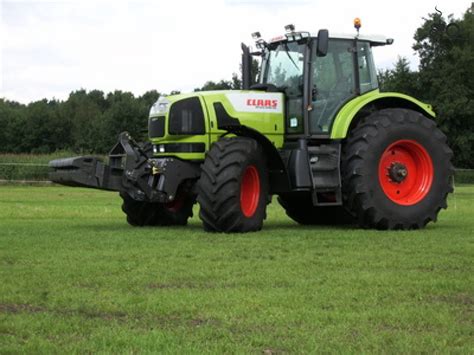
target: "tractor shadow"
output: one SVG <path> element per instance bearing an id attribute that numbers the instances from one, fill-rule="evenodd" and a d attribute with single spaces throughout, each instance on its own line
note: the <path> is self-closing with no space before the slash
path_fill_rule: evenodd
<path id="1" fill-rule="evenodd" d="M 192 221 L 185 226 L 148 226 L 138 227 L 132 226 L 123 221 L 107 220 L 109 221 L 89 221 L 86 223 L 71 225 L 70 229 L 80 230 L 85 232 L 94 233 L 105 233 L 110 232 L 119 234 L 130 233 L 137 234 L 163 231 L 167 233 L 174 233 L 178 238 L 181 234 L 194 233 L 198 233 L 213 234 L 217 235 L 226 233 L 218 233 L 204 231 L 202 224 L 197 221 Z M 335 231 L 339 230 L 342 231 L 355 230 L 353 229 L 364 230 L 356 224 L 338 224 L 340 225 L 331 224 L 301 225 L 290 220 L 283 220 L 281 221 L 268 221 L 264 222 L 262 230 L 257 232 L 266 232 L 291 231 L 297 233 L 297 231 L 313 231 L 328 230 Z M 230 234 L 241 234 L 243 233 L 227 233 Z"/>
<path id="2" fill-rule="evenodd" d="M 201 223 L 197 220 L 192 220 L 185 226 L 153 226 L 135 227 L 128 224 L 122 220 L 107 220 L 101 221 L 100 220 L 77 224 L 72 225 L 68 228 L 86 233 L 107 234 L 112 233 L 118 236 L 129 235 L 139 235 L 162 234 L 172 235 L 177 238 L 181 237 L 186 238 L 192 235 L 222 236 L 243 235 L 242 233 L 232 233 L 210 232 L 205 231 Z M 421 231 L 434 229 L 448 231 L 454 230 L 452 225 L 443 223 L 430 224 L 423 229 L 417 230 L 404 230 L 382 231 L 363 228 L 354 223 L 336 224 L 326 224 L 302 225 L 290 220 L 267 220 L 260 231 L 247 233 L 250 235 L 260 234 L 258 233 L 276 235 L 280 232 L 286 233 L 291 233 L 297 236 L 301 231 L 303 235 L 308 232 L 321 233 L 319 232 L 344 233 L 354 231 L 367 231 L 368 234 L 400 233 L 405 234 L 416 234 Z"/>

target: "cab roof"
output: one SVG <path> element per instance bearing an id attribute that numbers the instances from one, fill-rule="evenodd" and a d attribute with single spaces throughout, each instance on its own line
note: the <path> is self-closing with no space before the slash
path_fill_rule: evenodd
<path id="1" fill-rule="evenodd" d="M 387 45 L 393 43 L 393 39 L 387 37 L 382 35 L 366 35 L 362 34 L 356 37 L 362 41 L 366 41 L 370 42 L 371 46 L 380 46 Z M 354 39 L 356 36 L 353 34 L 343 34 L 339 33 L 331 34 L 331 31 L 329 34 L 329 38 L 332 39 Z M 313 37 L 317 37 L 317 33 L 311 33 L 312 38 Z"/>
<path id="2" fill-rule="evenodd" d="M 380 35 L 358 35 L 357 38 L 362 41 L 366 41 L 370 43 L 371 46 L 378 46 L 389 45 L 393 43 L 393 39 Z M 330 33 L 329 39 L 353 39 L 357 36 L 354 34 L 344 34 L 336 33 L 334 34 Z M 279 42 L 285 39 L 285 35 L 281 35 L 273 38 L 268 42 L 271 43 Z M 310 33 L 311 38 L 317 38 L 317 33 Z M 298 31 L 294 33 L 302 33 Z"/>

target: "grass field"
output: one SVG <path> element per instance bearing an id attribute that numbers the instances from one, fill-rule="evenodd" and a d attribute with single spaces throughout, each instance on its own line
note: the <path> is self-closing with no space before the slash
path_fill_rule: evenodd
<path id="1" fill-rule="evenodd" d="M 134 228 L 127 225 L 120 210 L 120 198 L 114 193 L 72 188 L 0 186 L 0 353 L 35 352 L 43 353 L 88 352 L 242 353 L 377 352 L 474 353 L 474 185 L 458 186 L 447 210 L 442 212 L 438 223 L 429 225 L 425 230 L 382 232 L 345 227 L 301 227 L 289 220 L 277 203 L 271 204 L 263 232 L 242 235 L 207 234 L 202 231 L 198 217 L 194 217 L 187 228 Z"/>

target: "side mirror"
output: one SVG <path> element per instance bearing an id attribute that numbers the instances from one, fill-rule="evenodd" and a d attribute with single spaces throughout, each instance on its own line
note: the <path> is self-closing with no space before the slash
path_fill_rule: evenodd
<path id="1" fill-rule="evenodd" d="M 324 29 L 318 30 L 318 34 L 317 39 L 318 37 L 317 46 L 317 56 L 323 57 L 327 55 L 328 49 L 328 45 L 329 35 L 328 30 Z"/>
<path id="2" fill-rule="evenodd" d="M 243 43 L 241 44 L 242 52 L 242 89 L 245 90 L 249 90 L 251 85 L 251 66 L 252 58 L 250 52 L 249 47 Z"/>

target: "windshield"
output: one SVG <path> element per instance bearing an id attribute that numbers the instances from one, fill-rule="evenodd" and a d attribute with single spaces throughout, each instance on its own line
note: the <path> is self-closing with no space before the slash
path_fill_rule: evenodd
<path id="1" fill-rule="evenodd" d="M 303 83 L 304 51 L 307 45 L 294 42 L 283 42 L 271 47 L 266 52 L 264 56 L 264 63 L 263 74 L 261 77 L 261 83 L 266 84 L 272 84 L 281 89 L 284 89 L 286 94 L 290 96 L 301 96 L 303 93 Z"/>

